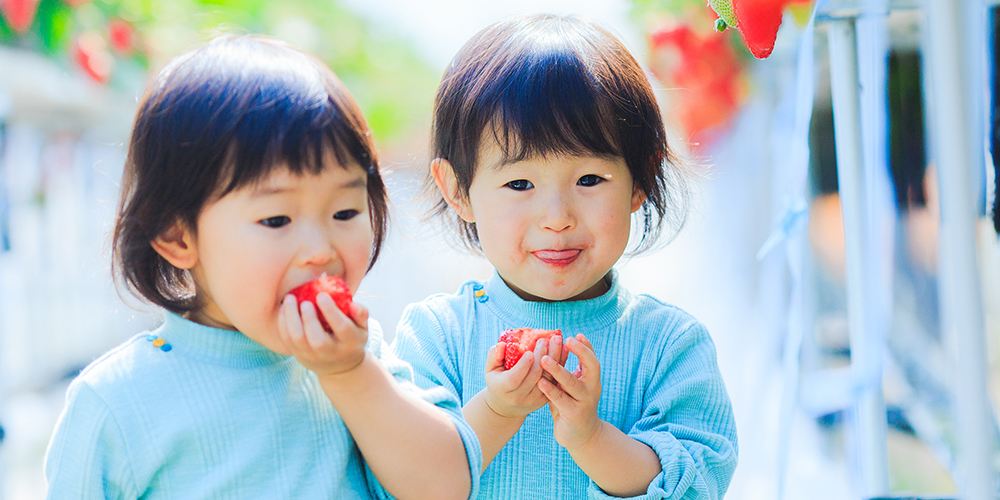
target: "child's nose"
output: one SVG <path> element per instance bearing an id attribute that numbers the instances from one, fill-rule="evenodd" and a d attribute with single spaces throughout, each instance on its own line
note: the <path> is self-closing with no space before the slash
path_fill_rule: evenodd
<path id="1" fill-rule="evenodd" d="M 324 231 L 309 231 L 304 235 L 302 244 L 298 254 L 298 264 L 303 267 L 314 266 L 320 267 L 328 265 L 337 258 L 337 254 L 331 238 Z"/>
<path id="2" fill-rule="evenodd" d="M 565 195 L 558 193 L 552 193 L 545 201 L 541 217 L 541 226 L 546 229 L 558 232 L 570 229 L 576 223 L 571 204 Z"/>

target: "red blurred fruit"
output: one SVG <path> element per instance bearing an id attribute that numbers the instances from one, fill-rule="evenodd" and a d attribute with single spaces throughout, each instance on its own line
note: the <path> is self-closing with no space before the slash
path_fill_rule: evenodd
<path id="1" fill-rule="evenodd" d="M 520 328 L 505 330 L 498 341 L 506 343 L 504 365 L 505 369 L 510 370 L 520 359 L 526 352 L 534 350 L 536 342 L 541 339 L 549 339 L 553 336 L 562 335 L 561 330 L 549 330 L 526 328 Z"/>
<path id="2" fill-rule="evenodd" d="M 95 81 L 99 83 L 106 83 L 110 77 L 114 67 L 114 59 L 106 48 L 106 42 L 99 34 L 92 32 L 86 32 L 78 37 L 73 46 L 73 57 L 77 64 Z"/>
<path id="3" fill-rule="evenodd" d="M 19 34 L 25 34 L 29 29 L 36 15 L 40 0 L 0 0 L 0 12 L 13 30 Z"/>
<path id="4" fill-rule="evenodd" d="M 352 295 L 345 281 L 339 276 L 329 276 L 325 273 L 318 278 L 302 285 L 289 292 L 296 298 L 298 304 L 305 302 L 311 302 L 316 306 L 316 298 L 319 293 L 326 293 L 330 295 L 339 309 L 346 315 L 350 317 L 350 306 L 352 302 Z M 328 332 L 332 332 L 332 328 L 328 324 L 322 313 L 317 307 L 318 317 L 322 327 Z"/>
<path id="5" fill-rule="evenodd" d="M 726 124 L 739 107 L 742 97 L 742 64 L 734 48 L 725 37 L 711 31 L 697 32 L 688 24 L 666 26 L 650 34 L 651 56 L 651 69 L 655 76 L 671 90 L 668 114 L 677 120 L 688 140 L 695 144 L 701 143 L 706 132 Z"/>
<path id="6" fill-rule="evenodd" d="M 135 30 L 131 23 L 120 19 L 114 19 L 108 23 L 108 38 L 113 49 L 120 54 L 128 54 L 133 51 L 135 44 Z"/>

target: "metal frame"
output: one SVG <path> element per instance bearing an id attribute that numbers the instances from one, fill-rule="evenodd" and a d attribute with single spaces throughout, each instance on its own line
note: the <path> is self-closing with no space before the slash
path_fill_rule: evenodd
<path id="1" fill-rule="evenodd" d="M 939 184 L 941 222 L 940 295 L 943 330 L 951 348 L 955 371 L 955 420 L 958 433 L 959 485 L 961 497 L 968 500 L 994 499 L 994 433 L 989 396 L 986 389 L 987 368 L 985 331 L 976 246 L 975 172 L 984 168 L 980 134 L 974 134 L 976 109 L 984 109 L 983 93 L 967 91 L 972 67 L 967 51 L 969 22 L 976 22 L 975 9 L 1000 4 L 1000 0 L 891 0 L 889 10 L 926 8 L 929 49 L 925 86 L 934 81 L 924 94 L 933 101 L 934 116 L 928 119 Z M 852 364 L 866 365 L 873 362 L 866 336 L 880 333 L 865 331 L 866 310 L 873 302 L 864 284 L 865 268 L 861 254 L 865 236 L 871 228 L 866 216 L 867 187 L 863 178 L 856 21 L 866 8 L 864 0 L 830 0 L 816 16 L 817 22 L 828 23 L 830 34 L 830 59 L 838 169 L 845 230 L 849 319 Z M 868 497 L 888 494 L 885 411 L 880 387 L 859 393 L 855 406 L 863 493 Z"/>
<path id="2" fill-rule="evenodd" d="M 828 25 L 832 100 L 839 189 L 845 234 L 847 302 L 852 371 L 858 380 L 880 365 L 879 350 L 870 348 L 874 344 L 868 337 L 882 333 L 869 331 L 868 324 L 877 302 L 870 299 L 867 276 L 876 271 L 865 257 L 866 237 L 873 229 L 868 214 L 871 208 L 868 202 L 872 186 L 866 182 L 861 124 L 861 103 L 858 64 L 856 25 L 854 18 L 832 20 Z M 880 384 L 860 384 L 855 393 L 853 417 L 857 437 L 856 450 L 862 476 L 861 481 L 862 492 L 867 498 L 889 494 L 887 443 L 886 409 Z"/>

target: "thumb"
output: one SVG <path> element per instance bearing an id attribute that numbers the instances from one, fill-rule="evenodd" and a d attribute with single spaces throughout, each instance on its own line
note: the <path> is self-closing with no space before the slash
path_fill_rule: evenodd
<path id="1" fill-rule="evenodd" d="M 349 309 L 349 315 L 353 322 L 359 327 L 367 330 L 368 326 L 369 313 L 366 307 L 356 302 L 351 301 Z"/>
<path id="2" fill-rule="evenodd" d="M 486 362 L 486 374 L 504 367 L 504 362 L 505 342 L 500 342 L 489 349 Z"/>

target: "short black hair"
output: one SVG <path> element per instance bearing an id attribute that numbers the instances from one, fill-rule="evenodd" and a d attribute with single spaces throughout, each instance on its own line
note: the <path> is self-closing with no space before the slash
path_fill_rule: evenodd
<path id="1" fill-rule="evenodd" d="M 199 307 L 188 272 L 171 265 L 153 249 L 150 242 L 179 221 L 195 231 L 198 215 L 208 202 L 260 181 L 278 168 L 287 168 L 295 174 L 320 173 L 327 165 L 323 159 L 333 157 L 343 169 L 355 163 L 367 172 L 367 194 L 374 237 L 369 269 L 379 254 L 388 223 L 387 198 L 369 128 L 355 101 L 334 73 L 321 61 L 280 41 L 260 36 L 231 36 L 226 35 L 173 60 L 153 78 L 139 104 L 130 138 L 112 244 L 112 272 L 131 292 L 174 313 L 182 313 Z"/>
<path id="2" fill-rule="evenodd" d="M 661 235 L 665 220 L 672 221 L 679 230 L 687 215 L 688 176 L 669 147 L 657 100 L 641 67 L 621 42 L 594 22 L 578 17 L 537 14 L 514 17 L 487 27 L 468 41 L 454 58 L 441 80 L 435 102 L 431 144 L 432 156 L 447 160 L 454 170 L 462 197 L 467 195 L 474 176 L 482 142 L 488 132 L 500 147 L 503 163 L 556 154 L 623 158 L 636 185 L 647 197 L 639 212 L 641 237 L 633 253 L 649 249 Z M 440 196 L 432 211 L 457 225 L 463 241 L 474 250 L 480 249 L 475 224 L 465 222 L 456 215 L 448 216 L 447 202 Z"/>

